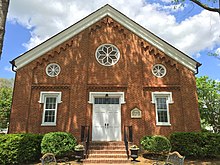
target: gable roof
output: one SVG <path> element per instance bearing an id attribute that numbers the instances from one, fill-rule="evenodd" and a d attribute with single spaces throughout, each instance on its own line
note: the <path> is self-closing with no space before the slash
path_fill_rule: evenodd
<path id="1" fill-rule="evenodd" d="M 198 68 L 201 64 L 177 49 L 165 41 L 155 35 L 129 18 L 123 14 L 119 11 L 107 4 L 78 22 L 69 27 L 37 46 L 11 61 L 10 63 L 18 69 L 21 68 L 52 49 L 66 41 L 98 21 L 107 16 L 112 18 L 119 23 L 128 29 L 160 50 L 173 59 L 177 61 L 191 70 L 196 74 Z"/>

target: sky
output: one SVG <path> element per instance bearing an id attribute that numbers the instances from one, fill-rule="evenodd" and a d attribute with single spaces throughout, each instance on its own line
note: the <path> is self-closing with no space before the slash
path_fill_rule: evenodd
<path id="1" fill-rule="evenodd" d="M 15 74 L 11 69 L 10 61 L 49 38 L 90 14 L 106 4 L 109 4 L 121 12 L 159 37 L 163 39 L 175 47 L 193 58 L 202 64 L 197 75 L 195 76 L 208 76 L 212 79 L 220 81 L 220 59 L 206 55 L 209 53 L 216 53 L 220 54 L 220 14 L 214 13 L 205 10 L 186 0 L 185 6 L 175 5 L 169 0 L 87 0 L 36 0 L 32 1 L 28 0 L 15 0 L 10 2 L 6 23 L 6 29 L 3 46 L 3 52 L 0 61 L 0 78 L 14 78 Z M 218 4 L 211 4 L 214 6 L 218 6 Z"/>

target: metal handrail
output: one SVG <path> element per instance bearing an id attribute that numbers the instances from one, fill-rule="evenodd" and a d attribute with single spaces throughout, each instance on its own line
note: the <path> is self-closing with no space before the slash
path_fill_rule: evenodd
<path id="1" fill-rule="evenodd" d="M 88 126 L 87 134 L 86 147 L 86 155 L 88 159 L 88 152 L 90 139 L 90 126 Z"/>
<path id="2" fill-rule="evenodd" d="M 84 142 L 85 144 L 85 153 L 87 159 L 88 157 L 88 153 L 90 138 L 90 126 L 81 126 L 81 142 Z M 87 128 L 87 132 L 86 130 Z"/>
<path id="3" fill-rule="evenodd" d="M 124 126 L 124 140 L 127 156 L 128 160 L 129 158 L 129 153 L 128 146 L 128 142 L 133 142 L 133 139 L 132 126 Z M 127 135 L 127 131 L 128 129 L 128 133 Z"/>
<path id="4" fill-rule="evenodd" d="M 132 142 L 133 142 L 133 131 L 132 126 L 128 126 L 129 134 L 129 141 Z"/>

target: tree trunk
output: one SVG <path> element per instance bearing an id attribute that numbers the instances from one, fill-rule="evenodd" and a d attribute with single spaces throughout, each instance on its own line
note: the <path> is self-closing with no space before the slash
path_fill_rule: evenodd
<path id="1" fill-rule="evenodd" d="M 3 42 L 5 30 L 5 24 L 8 11 L 9 1 L 10 0 L 0 0 L 0 58 L 2 53 Z"/>

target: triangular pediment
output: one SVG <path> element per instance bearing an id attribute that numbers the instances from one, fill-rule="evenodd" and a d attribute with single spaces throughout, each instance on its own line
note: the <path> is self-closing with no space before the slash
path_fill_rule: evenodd
<path id="1" fill-rule="evenodd" d="M 73 37 L 84 30 L 105 17 L 108 16 L 110 17 L 135 34 L 141 38 L 154 46 L 158 49 L 163 52 L 170 57 L 183 65 L 191 70 L 195 73 L 197 72 L 197 69 L 201 64 L 196 61 L 182 52 L 172 46 L 152 33 L 135 22 L 120 12 L 109 5 L 106 5 L 101 8 L 86 17 L 78 22 L 71 26 L 54 36 L 37 46 L 11 61 L 12 65 L 19 69 L 23 67 L 37 58 L 43 55 L 47 52 L 51 50 Z"/>

